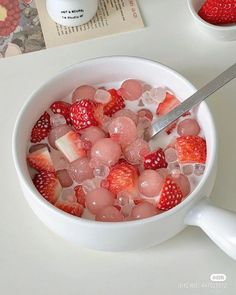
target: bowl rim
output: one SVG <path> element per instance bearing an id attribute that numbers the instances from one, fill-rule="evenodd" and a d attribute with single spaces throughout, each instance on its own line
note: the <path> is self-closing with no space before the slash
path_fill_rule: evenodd
<path id="1" fill-rule="evenodd" d="M 85 60 L 71 65 L 58 72 L 58 73 L 44 83 L 43 83 L 35 90 L 31 94 L 23 105 L 18 114 L 14 127 L 12 138 L 12 152 L 14 164 L 19 178 L 21 186 L 26 188 L 31 191 L 31 194 L 40 205 L 46 207 L 47 210 L 51 210 L 53 214 L 59 215 L 70 222 L 81 224 L 94 227 L 105 228 L 110 228 L 108 227 L 117 228 L 131 226 L 139 226 L 143 224 L 155 222 L 164 218 L 166 218 L 187 207 L 197 196 L 202 187 L 204 186 L 213 170 L 217 152 L 217 136 L 214 121 L 210 110 L 206 102 L 201 103 L 207 112 L 210 124 L 209 128 L 210 128 L 212 136 L 212 145 L 210 157 L 207 162 L 204 175 L 197 186 L 189 196 L 183 201 L 172 209 L 151 217 L 137 220 L 118 222 L 101 222 L 77 217 L 67 213 L 59 209 L 42 197 L 35 187 L 30 177 L 26 177 L 21 170 L 18 157 L 17 148 L 17 135 L 20 129 L 20 124 L 24 114 L 27 110 L 28 104 L 37 97 L 39 91 L 41 91 L 49 85 L 56 82 L 61 77 L 67 73 L 81 66 L 92 64 L 96 61 L 102 61 L 117 60 L 115 61 L 124 60 L 141 61 L 154 66 L 159 67 L 167 71 L 169 71 L 184 82 L 190 88 L 192 88 L 193 92 L 197 89 L 184 77 L 170 67 L 156 61 L 142 57 L 121 55 L 113 55 L 111 56 L 98 57 Z"/>
<path id="2" fill-rule="evenodd" d="M 189 9 L 191 13 L 196 20 L 201 23 L 206 27 L 209 29 L 212 29 L 217 30 L 223 32 L 236 31 L 236 24 L 234 25 L 221 26 L 212 24 L 206 21 L 199 16 L 197 12 L 194 8 L 193 5 L 193 1 L 195 0 L 187 0 Z"/>

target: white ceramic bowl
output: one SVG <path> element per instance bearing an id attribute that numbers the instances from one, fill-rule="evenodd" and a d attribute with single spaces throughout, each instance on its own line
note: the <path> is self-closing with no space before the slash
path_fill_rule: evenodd
<path id="1" fill-rule="evenodd" d="M 195 21 L 199 26 L 200 28 L 211 36 L 217 39 L 224 41 L 229 41 L 236 40 L 236 25 L 229 25 L 219 26 L 211 24 L 203 20 L 198 14 L 198 12 L 205 1 L 206 0 L 187 0 L 189 9 Z"/>
<path id="2" fill-rule="evenodd" d="M 197 90 L 185 78 L 169 68 L 156 62 L 134 57 L 104 57 L 83 62 L 66 69 L 34 92 L 25 104 L 20 113 L 16 123 L 13 138 L 13 154 L 15 165 L 23 192 L 26 199 L 37 216 L 53 231 L 62 237 L 79 246 L 98 250 L 117 251 L 125 251 L 146 248 L 160 243 L 172 237 L 185 228 L 187 223 L 200 226 L 232 257 L 236 258 L 236 232 L 234 224 L 236 220 L 234 214 L 213 207 L 204 201 L 198 202 L 209 196 L 214 184 L 216 172 L 216 154 L 217 146 L 215 129 L 211 114 L 206 104 L 202 102 L 198 111 L 198 118 L 206 136 L 208 153 L 206 169 L 204 176 L 195 190 L 180 204 L 171 210 L 159 215 L 142 220 L 117 223 L 104 223 L 78 218 L 63 212 L 47 202 L 38 192 L 31 181 L 26 162 L 27 144 L 33 124 L 55 99 L 62 99 L 76 87 L 81 84 L 99 84 L 116 83 L 128 78 L 136 78 L 147 82 L 153 85 L 165 85 L 172 89 L 180 99 L 184 99 Z M 219 231 L 223 226 L 225 231 Z"/>

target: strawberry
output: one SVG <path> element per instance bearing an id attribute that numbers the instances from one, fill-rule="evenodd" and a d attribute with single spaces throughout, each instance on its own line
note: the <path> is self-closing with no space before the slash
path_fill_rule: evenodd
<path id="1" fill-rule="evenodd" d="M 17 27 L 20 21 L 20 10 L 19 1 L 17 0 L 1 0 L 0 3 L 0 36 L 7 36 L 11 34 Z"/>
<path id="2" fill-rule="evenodd" d="M 82 100 L 76 102 L 71 106 L 70 111 L 70 116 L 73 127 L 78 131 L 86 128 L 92 126 L 96 126 L 98 125 L 98 121 L 96 117 L 96 111 L 99 105 L 90 100 L 86 99 L 82 99 Z M 99 111 L 100 113 L 100 109 L 99 107 Z"/>
<path id="3" fill-rule="evenodd" d="M 50 107 L 51 111 L 55 114 L 59 114 L 63 116 L 65 118 L 68 125 L 71 125 L 70 112 L 70 110 L 71 104 L 61 101 L 55 101 Z"/>
<path id="4" fill-rule="evenodd" d="M 45 147 L 41 149 L 28 154 L 27 159 L 28 162 L 31 167 L 39 171 L 44 171 L 53 172 L 55 171 L 51 157 L 49 151 L 47 147 Z"/>
<path id="5" fill-rule="evenodd" d="M 68 202 L 69 201 L 62 201 L 60 200 L 56 202 L 55 206 L 60 209 L 64 211 L 65 212 L 78 217 L 82 217 L 81 216 L 83 213 L 84 208 L 81 204 Z"/>
<path id="6" fill-rule="evenodd" d="M 119 192 L 124 191 L 131 191 L 135 189 L 136 187 L 138 175 L 137 171 L 135 167 L 127 163 L 123 162 L 124 163 L 117 164 L 111 168 L 110 172 L 105 182 L 105 185 L 102 186 L 104 186 L 114 194 L 117 195 Z"/>
<path id="7" fill-rule="evenodd" d="M 176 127 L 177 125 L 177 121 L 167 127 L 165 130 L 168 135 L 170 135 Z"/>
<path id="8" fill-rule="evenodd" d="M 199 11 L 198 13 L 201 18 L 208 22 L 212 24 L 218 25 L 225 24 L 236 23 L 236 1 L 234 0 L 207 0 L 203 5 Z"/>
<path id="9" fill-rule="evenodd" d="M 104 114 L 111 117 L 113 114 L 122 109 L 125 108 L 125 102 L 123 98 L 119 95 L 115 89 L 111 89 L 107 91 L 111 94 L 112 100 L 104 106 Z"/>
<path id="10" fill-rule="evenodd" d="M 152 153 L 148 154 L 144 159 L 144 168 L 145 170 L 148 169 L 156 170 L 162 168 L 166 168 L 168 164 L 167 163 L 165 159 L 165 155 L 163 150 L 160 148 L 158 149 Z"/>
<path id="11" fill-rule="evenodd" d="M 159 116 L 161 116 L 165 115 L 175 108 L 177 106 L 180 104 L 180 101 L 173 95 L 167 92 L 166 95 L 166 96 L 163 102 L 159 104 L 157 110 L 156 109 L 156 114 Z"/>
<path id="12" fill-rule="evenodd" d="M 198 136 L 181 136 L 176 139 L 175 147 L 177 152 L 178 158 L 179 161 L 183 163 L 186 162 L 206 163 L 207 150 L 206 143 L 205 139 L 202 138 Z"/>
<path id="13" fill-rule="evenodd" d="M 157 207 L 158 209 L 166 211 L 174 207 L 180 203 L 183 197 L 181 190 L 172 178 L 168 176 L 165 180 L 162 190 L 159 202 L 158 201 Z"/>
<path id="14" fill-rule="evenodd" d="M 135 205 L 138 205 L 146 201 L 143 199 L 134 199 L 133 201 Z"/>
<path id="15" fill-rule="evenodd" d="M 32 143 L 36 143 L 40 142 L 48 136 L 50 132 L 51 128 L 50 120 L 50 116 L 46 111 L 39 119 L 34 126 L 31 133 L 31 141 Z"/>
<path id="16" fill-rule="evenodd" d="M 60 195 L 62 191 L 62 188 L 59 181 L 54 173 L 46 171 L 41 171 L 34 177 L 33 182 L 35 186 L 41 195 L 47 200 L 51 203 L 53 204 L 56 202 Z"/>
<path id="17" fill-rule="evenodd" d="M 84 208 L 85 206 L 85 194 L 83 190 L 82 185 L 79 185 L 74 188 L 75 192 L 75 195 L 77 199 L 77 202 L 83 206 Z"/>

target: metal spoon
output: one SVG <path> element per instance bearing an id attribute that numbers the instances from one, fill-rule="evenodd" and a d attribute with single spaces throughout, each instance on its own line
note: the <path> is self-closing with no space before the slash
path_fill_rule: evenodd
<path id="1" fill-rule="evenodd" d="M 145 139 L 148 141 L 184 114 L 190 110 L 195 106 L 199 104 L 212 94 L 236 77 L 236 63 L 233 65 L 210 82 L 196 92 L 167 114 L 162 117 L 155 122 L 151 127 L 146 130 L 145 135 Z"/>

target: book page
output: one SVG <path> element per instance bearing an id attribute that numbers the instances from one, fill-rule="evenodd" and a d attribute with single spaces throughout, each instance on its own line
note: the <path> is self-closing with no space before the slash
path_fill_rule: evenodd
<path id="1" fill-rule="evenodd" d="M 46 46 L 51 47 L 95 38 L 129 31 L 142 28 L 144 26 L 136 0 L 100 0 L 98 12 L 92 20 L 86 24 L 76 27 L 66 27 L 59 25 L 52 21 L 47 12 L 46 7 L 46 0 L 36 0 L 36 2 L 45 40 Z"/>
<path id="2" fill-rule="evenodd" d="M 136 0 L 100 0 L 98 12 L 92 20 L 82 26 L 74 27 L 64 27 L 54 22 L 49 16 L 46 7 L 46 0 L 20 0 L 14 3 L 14 7 L 7 2 L 7 4 L 0 4 L 0 19 L 1 23 L 0 30 L 0 58 L 13 56 L 43 49 L 86 40 L 121 33 L 127 32 L 143 28 L 144 24 Z M 13 19 L 12 24 L 8 17 L 13 14 Z"/>

